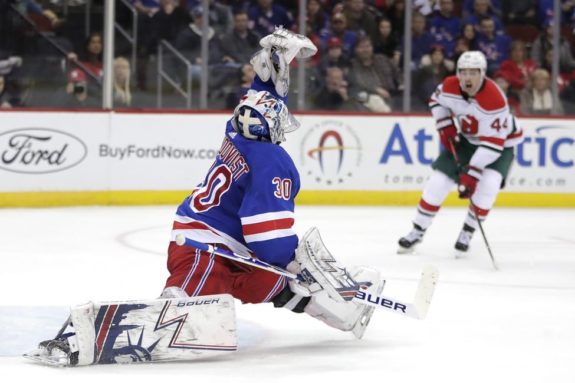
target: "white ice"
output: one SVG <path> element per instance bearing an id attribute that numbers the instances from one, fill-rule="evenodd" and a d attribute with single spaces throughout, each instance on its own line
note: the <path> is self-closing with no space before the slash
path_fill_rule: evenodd
<path id="1" fill-rule="evenodd" d="M 58 369 L 37 365 L 16 355 L 32 348 L 37 342 L 55 334 L 67 314 L 66 307 L 92 300 L 96 301 L 153 298 L 158 296 L 166 280 L 165 252 L 174 207 L 97 207 L 0 210 L 0 356 L 0 381 L 66 382 L 107 381 L 152 382 L 178 380 L 194 382 L 340 382 L 554 382 L 575 382 L 575 209 L 494 209 L 485 223 L 485 231 L 501 270 L 494 272 L 480 234 L 476 233 L 469 254 L 463 259 L 455 259 L 453 246 L 465 214 L 462 208 L 442 209 L 415 255 L 396 255 L 396 240 L 409 230 L 414 208 L 360 207 L 298 207 L 296 211 L 296 230 L 302 234 L 309 226 L 318 226 L 328 247 L 342 263 L 371 265 L 381 270 L 387 279 L 384 294 L 408 301 L 412 299 L 422 267 L 428 263 L 436 265 L 440 271 L 439 282 L 427 319 L 418 321 L 377 309 L 363 340 L 357 341 L 349 334 L 332 329 L 309 317 L 264 305 L 237 305 L 240 339 L 240 351 L 222 357 L 188 363 L 94 366 L 80 368 Z"/>

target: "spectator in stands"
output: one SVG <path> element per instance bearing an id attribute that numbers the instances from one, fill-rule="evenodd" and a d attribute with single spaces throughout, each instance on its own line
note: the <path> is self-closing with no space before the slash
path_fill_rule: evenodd
<path id="1" fill-rule="evenodd" d="M 540 23 L 545 23 L 547 19 L 551 19 L 554 17 L 553 12 L 554 4 L 554 0 L 538 0 L 537 16 Z M 575 1 L 571 0 L 561 0 L 561 19 L 563 24 L 570 21 L 573 22 L 573 18 L 575 11 Z"/>
<path id="2" fill-rule="evenodd" d="M 214 28 L 217 36 L 219 37 L 232 31 L 233 23 L 233 14 L 230 6 L 221 3 L 221 1 L 209 0 L 209 25 Z M 181 0 L 180 3 L 184 9 L 191 10 L 198 6 L 202 6 L 202 0 Z"/>
<path id="3" fill-rule="evenodd" d="M 501 89 L 506 96 L 508 101 L 509 106 L 513 114 L 514 113 L 520 113 L 521 111 L 519 98 L 519 94 L 515 92 L 511 91 L 510 84 L 509 74 L 501 71 L 497 71 L 493 76 L 493 79 Z"/>
<path id="4" fill-rule="evenodd" d="M 321 110 L 359 110 L 357 103 L 350 95 L 348 89 L 348 83 L 345 79 L 345 75 L 341 68 L 337 67 L 328 67 L 325 73 L 324 85 L 319 89 L 314 98 L 314 107 Z"/>
<path id="5" fill-rule="evenodd" d="M 202 26 L 203 22 L 203 7 L 198 6 L 191 11 L 192 19 L 193 20 L 189 27 L 180 31 L 176 40 L 176 48 L 189 60 L 192 65 L 192 78 L 199 79 L 201 74 L 202 57 L 201 56 L 201 45 L 203 30 Z M 210 64 L 220 62 L 222 58 L 220 50 L 220 45 L 218 39 L 216 38 L 214 29 L 208 25 L 208 41 L 210 45 L 208 50 L 209 54 L 208 59 Z"/>
<path id="6" fill-rule="evenodd" d="M 160 0 L 160 8 L 153 16 L 151 20 L 151 28 L 149 32 L 150 46 L 148 50 L 150 52 L 155 52 L 160 41 L 165 40 L 173 45 L 180 31 L 187 26 L 190 21 L 190 16 L 185 9 L 178 5 L 177 0 Z"/>
<path id="7" fill-rule="evenodd" d="M 501 0 L 503 20 L 505 24 L 515 24 L 522 25 L 526 24 L 537 25 L 537 0 L 524 0 L 520 1 L 514 0 Z"/>
<path id="8" fill-rule="evenodd" d="M 553 49 L 553 19 L 547 19 L 544 25 L 545 28 L 533 43 L 531 50 L 531 57 L 537 66 L 541 67 L 545 67 L 545 60 L 547 53 Z M 571 73 L 575 68 L 575 60 L 573 57 L 569 42 L 567 41 L 561 36 L 560 39 L 559 53 L 560 59 L 560 73 Z"/>
<path id="9" fill-rule="evenodd" d="M 378 32 L 373 39 L 374 49 L 374 53 L 379 54 L 383 54 L 389 58 L 398 66 L 400 65 L 401 55 L 399 39 L 393 28 L 391 21 L 386 18 L 382 18 L 379 23 L 378 28 Z"/>
<path id="10" fill-rule="evenodd" d="M 454 63 L 445 59 L 444 50 L 443 46 L 439 45 L 433 45 L 430 51 L 429 55 L 424 56 L 422 60 L 422 66 L 417 71 L 414 76 L 414 84 L 416 84 L 416 95 L 422 103 L 426 104 L 430 95 L 434 92 L 438 85 L 441 84 L 444 78 L 453 73 L 454 67 Z"/>
<path id="11" fill-rule="evenodd" d="M 138 89 L 147 90 L 147 66 L 150 54 L 155 53 L 158 41 L 158 37 L 154 32 L 154 28 L 152 25 L 152 17 L 161 10 L 160 0 L 130 0 L 133 6 L 137 11 L 137 34 L 138 38 L 137 55 L 138 55 L 136 76 Z"/>
<path id="12" fill-rule="evenodd" d="M 286 29 L 291 29 L 293 25 L 293 16 L 282 6 L 274 4 L 274 0 L 257 0 L 257 3 L 250 7 L 248 11 L 250 22 L 250 28 L 262 36 L 268 35 L 274 31 L 276 26 L 282 26 Z"/>
<path id="13" fill-rule="evenodd" d="M 480 22 L 480 32 L 477 38 L 477 48 L 485 54 L 487 61 L 487 71 L 488 75 L 492 75 L 499 67 L 501 63 L 507 59 L 510 49 L 510 40 L 508 36 L 496 33 L 494 20 L 490 18 L 483 18 Z"/>
<path id="14" fill-rule="evenodd" d="M 372 38 L 377 34 L 377 23 L 376 16 L 367 6 L 366 8 L 365 0 L 347 0 L 344 7 L 344 11 L 347 21 L 347 28 L 360 34 L 366 35 Z"/>
<path id="15" fill-rule="evenodd" d="M 393 30 L 400 35 L 403 35 L 405 30 L 405 0 L 395 0 L 389 9 L 387 16 L 391 21 L 393 26 Z"/>
<path id="16" fill-rule="evenodd" d="M 401 72 L 399 70 L 390 59 L 383 55 L 373 53 L 373 46 L 369 37 L 364 36 L 359 39 L 355 49 L 355 56 L 352 60 L 349 77 L 353 95 L 364 101 L 364 105 L 370 110 L 376 112 L 388 112 L 393 108 L 394 96 L 398 95 L 403 88 Z"/>
<path id="17" fill-rule="evenodd" d="M 414 12 L 412 22 L 412 45 L 411 68 L 413 70 L 419 69 L 421 58 L 430 51 L 432 45 L 436 44 L 436 40 L 433 35 L 426 30 L 426 19 L 422 14 Z"/>
<path id="18" fill-rule="evenodd" d="M 453 63 L 457 63 L 458 60 L 461 55 L 465 52 L 472 50 L 468 44 L 467 40 L 461 37 L 456 40 L 454 51 L 454 54 L 452 58 Z"/>
<path id="19" fill-rule="evenodd" d="M 337 37 L 332 37 L 328 43 L 328 49 L 326 54 L 322 55 L 320 60 L 319 67 L 319 71 L 321 75 L 325 75 L 328 68 L 333 67 L 337 67 L 341 69 L 347 75 L 350 65 L 350 59 L 343 53 L 341 40 Z"/>
<path id="20" fill-rule="evenodd" d="M 97 108 L 101 106 L 97 100 L 88 93 L 88 85 L 85 73 L 79 69 L 73 69 L 68 76 L 68 82 L 66 87 L 64 96 L 60 98 L 58 106 L 72 108 Z"/>
<path id="21" fill-rule="evenodd" d="M 494 10 L 491 6 L 490 0 L 474 0 L 473 7 L 473 13 L 468 16 L 464 21 L 464 23 L 469 23 L 474 25 L 477 31 L 480 31 L 480 20 L 487 18 L 493 20 L 495 27 L 495 32 L 499 34 L 499 33 L 503 33 L 503 25 L 500 19 L 494 11 Z"/>
<path id="22" fill-rule="evenodd" d="M 461 19 L 453 14 L 454 6 L 453 0 L 439 0 L 439 11 L 431 18 L 430 31 L 445 48 L 445 53 L 447 57 L 452 57 L 455 45 L 455 41 L 459 34 L 461 29 Z"/>
<path id="23" fill-rule="evenodd" d="M 425 16 L 426 18 L 432 14 L 436 8 L 436 4 L 437 0 L 412 0 L 413 2 L 413 11 L 421 14 Z"/>
<path id="24" fill-rule="evenodd" d="M 501 16 L 502 12 L 502 0 L 487 0 L 487 8 L 489 13 L 497 16 Z M 475 10 L 476 4 L 475 0 L 464 0 L 463 7 L 463 17 L 466 18 L 474 14 Z M 480 6 L 482 8 L 486 6 L 483 2 Z M 513 0 L 516 1 L 518 0 Z"/>
<path id="25" fill-rule="evenodd" d="M 248 14 L 244 11 L 238 11 L 234 16 L 233 28 L 232 31 L 222 37 L 221 45 L 223 61 L 227 63 L 237 63 L 238 65 L 248 63 L 252 55 L 258 50 L 260 37 L 258 34 L 248 28 L 249 23 Z"/>
<path id="26" fill-rule="evenodd" d="M 6 89 L 6 84 L 4 75 L 0 75 L 0 108 L 11 108 L 12 106 L 10 97 Z"/>
<path id="27" fill-rule="evenodd" d="M 536 64 L 532 60 L 527 57 L 527 49 L 525 43 L 519 39 L 511 43 L 510 58 L 502 62 L 498 72 L 509 82 L 510 92 L 518 95 L 521 90 L 526 86 L 533 72 L 536 68 Z"/>
<path id="28" fill-rule="evenodd" d="M 543 115 L 556 114 L 563 114 L 563 107 L 559 99 L 552 94 L 550 82 L 550 73 L 546 70 L 541 68 L 535 70 L 532 74 L 532 86 L 524 89 L 521 94 L 521 109 L 524 114 L 539 114 Z"/>
<path id="29" fill-rule="evenodd" d="M 129 61 L 123 57 L 117 57 L 114 61 L 113 65 L 114 75 L 114 107 L 128 107 L 132 106 L 132 95 L 130 87 L 130 77 L 131 73 Z"/>
<path id="30" fill-rule="evenodd" d="M 322 32 L 328 28 L 329 22 L 329 18 L 323 7 L 322 3 L 318 0 L 308 0 L 307 5 L 307 22 L 312 32 L 319 36 Z"/>
<path id="31" fill-rule="evenodd" d="M 22 66 L 23 61 L 21 57 L 4 54 L 0 51 L 0 75 L 7 75 L 11 73 L 16 69 Z"/>
<path id="32" fill-rule="evenodd" d="M 347 29 L 347 21 L 346 17 L 343 13 L 337 12 L 331 16 L 330 30 L 324 32 L 321 37 L 320 52 L 326 52 L 328 48 L 328 43 L 332 37 L 336 37 L 341 40 L 343 52 L 346 56 L 351 57 L 354 53 L 354 49 L 358 39 L 358 34 L 355 32 Z"/>
<path id="33" fill-rule="evenodd" d="M 251 87 L 252 82 L 254 79 L 256 74 L 252 65 L 247 63 L 240 68 L 239 75 L 239 85 L 234 92 L 228 94 L 226 98 L 226 109 L 234 109 L 238 104 L 240 100 L 247 92 Z"/>
<path id="34" fill-rule="evenodd" d="M 64 19 L 60 18 L 56 12 L 45 5 L 51 5 L 49 4 L 42 4 L 45 3 L 33 0 L 20 0 L 18 2 L 26 13 L 42 32 L 52 31 L 58 29 L 65 21 Z"/>
<path id="35" fill-rule="evenodd" d="M 67 57 L 72 63 L 79 62 L 88 70 L 93 77 L 100 79 L 103 75 L 102 63 L 103 51 L 103 39 L 101 33 L 97 32 L 92 32 L 88 37 L 83 48 L 80 53 L 70 52 Z"/>
<path id="36" fill-rule="evenodd" d="M 467 24 L 463 24 L 461 31 L 461 37 L 465 42 L 469 50 L 473 50 L 477 49 L 477 33 L 474 25 L 469 23 L 465 23 Z"/>
<path id="37" fill-rule="evenodd" d="M 157 12 L 160 10 L 160 0 L 131 0 L 134 7 L 138 12 L 142 16 L 150 18 Z"/>

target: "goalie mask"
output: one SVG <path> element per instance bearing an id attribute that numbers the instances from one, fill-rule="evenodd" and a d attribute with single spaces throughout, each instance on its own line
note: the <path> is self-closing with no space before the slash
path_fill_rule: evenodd
<path id="1" fill-rule="evenodd" d="M 299 127 L 299 123 L 295 119 L 288 111 L 287 106 L 279 99 L 272 96 L 269 92 L 263 91 L 258 92 L 250 91 L 241 101 L 235 109 L 232 124 L 237 132 L 249 139 L 271 142 L 275 144 L 279 144 L 285 140 L 285 133 L 293 131 Z"/>

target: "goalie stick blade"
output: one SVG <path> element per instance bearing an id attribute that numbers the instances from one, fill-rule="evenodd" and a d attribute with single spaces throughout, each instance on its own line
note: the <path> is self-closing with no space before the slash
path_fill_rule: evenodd
<path id="1" fill-rule="evenodd" d="M 402 315 L 417 319 L 424 319 L 428 312 L 439 274 L 438 269 L 431 265 L 425 265 L 415 296 L 414 303 L 404 303 L 383 295 L 373 294 L 365 290 L 358 290 L 353 299 L 363 304 L 380 308 Z"/>
<path id="2" fill-rule="evenodd" d="M 422 272 L 422 276 L 420 280 L 413 304 L 419 319 L 424 319 L 427 315 L 438 279 L 439 273 L 438 269 L 432 265 L 426 265 Z"/>

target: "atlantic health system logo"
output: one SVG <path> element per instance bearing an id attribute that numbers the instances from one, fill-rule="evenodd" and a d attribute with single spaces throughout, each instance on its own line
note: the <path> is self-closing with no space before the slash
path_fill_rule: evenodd
<path id="1" fill-rule="evenodd" d="M 338 121 L 330 120 L 326 120 L 312 126 L 302 139 L 301 146 L 301 159 L 302 173 L 307 176 L 312 178 L 317 184 L 328 185 L 336 185 L 341 184 L 351 179 L 359 167 L 361 160 L 361 144 L 357 135 L 350 126 Z"/>

